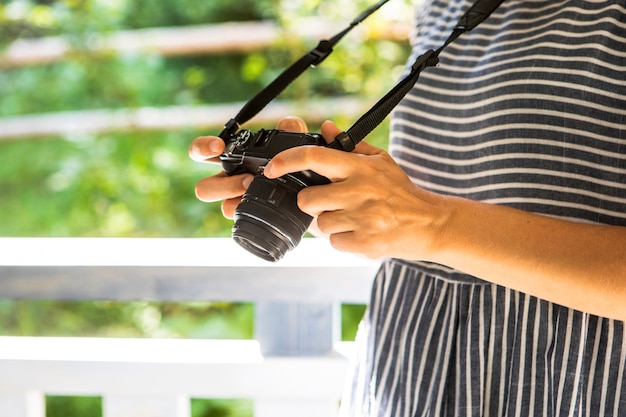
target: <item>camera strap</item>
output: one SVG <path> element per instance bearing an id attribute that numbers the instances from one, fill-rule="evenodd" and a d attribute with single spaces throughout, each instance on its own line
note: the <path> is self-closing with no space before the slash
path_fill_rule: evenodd
<path id="1" fill-rule="evenodd" d="M 226 139 L 235 133 L 239 127 L 255 116 L 308 68 L 317 66 L 325 60 L 332 52 L 335 45 L 355 27 L 389 1 L 390 0 L 381 0 L 363 12 L 349 24 L 349 26 L 329 39 L 321 40 L 318 45 L 286 69 L 271 83 L 245 104 L 238 114 L 225 125 L 223 130 L 219 136 L 224 139 Z"/>
<path id="2" fill-rule="evenodd" d="M 439 61 L 439 55 L 446 47 L 464 33 L 470 31 L 486 19 L 505 0 L 477 0 L 461 18 L 444 44 L 437 51 L 430 50 L 418 57 L 412 66 L 409 74 L 404 78 L 346 131 L 339 134 L 328 147 L 349 152 L 375 128 L 383 121 L 414 86 L 423 70 L 427 67 L 437 65 Z"/>
<path id="3" fill-rule="evenodd" d="M 411 72 L 404 78 L 369 110 L 350 128 L 336 137 L 328 147 L 346 151 L 350 151 L 387 117 L 402 99 L 413 87 L 417 81 L 421 72 L 428 66 L 435 66 L 439 61 L 438 56 L 446 47 L 464 33 L 470 31 L 487 18 L 504 0 L 476 0 L 470 9 L 463 15 L 454 28 L 452 33 L 440 48 L 435 51 L 430 50 L 416 59 L 411 68 Z M 350 23 L 348 27 L 328 40 L 322 40 L 316 47 L 285 70 L 271 83 L 248 102 L 233 119 L 228 122 L 219 136 L 225 140 L 235 134 L 239 127 L 257 114 L 270 102 L 309 67 L 318 65 L 332 53 L 334 46 L 351 30 L 390 0 L 381 0 L 366 10 Z"/>

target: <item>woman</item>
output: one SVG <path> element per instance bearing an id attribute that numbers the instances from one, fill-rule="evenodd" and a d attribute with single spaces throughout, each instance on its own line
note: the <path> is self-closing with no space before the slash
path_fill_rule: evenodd
<path id="1" fill-rule="evenodd" d="M 626 250 L 626 5 L 625 1 L 506 0 L 485 22 L 450 45 L 441 55 L 439 67 L 426 69 L 415 88 L 394 111 L 390 155 L 362 141 L 350 155 L 324 147 L 298 147 L 282 152 L 268 164 L 264 172 L 269 179 L 308 168 L 333 180 L 331 184 L 306 188 L 297 195 L 300 208 L 315 217 L 319 229 L 336 249 L 386 259 L 375 281 L 370 305 L 358 335 L 359 353 L 342 409 L 345 415 L 384 416 L 626 416 Z M 462 0 L 422 0 L 413 41 L 415 56 L 440 46 L 471 2 Z M 200 200 L 223 200 L 224 215 L 230 216 L 251 179 L 249 175 L 229 177 L 222 174 L 201 181 L 195 189 Z M 189 152 L 195 160 L 208 160 L 221 153 L 224 144 L 214 136 L 194 140 Z M 307 127 L 298 119 L 285 119 L 278 128 L 303 131 Z M 321 126 L 324 137 L 331 141 L 341 130 L 330 121 Z"/>

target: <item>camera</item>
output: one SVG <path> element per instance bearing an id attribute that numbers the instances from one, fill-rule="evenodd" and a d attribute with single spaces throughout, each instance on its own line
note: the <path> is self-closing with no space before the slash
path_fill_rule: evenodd
<path id="1" fill-rule="evenodd" d="M 331 183 L 328 179 L 310 170 L 287 174 L 277 179 L 269 179 L 263 175 L 264 168 L 273 157 L 284 150 L 300 146 L 314 145 L 349 152 L 377 126 L 381 123 L 413 86 L 424 68 L 437 65 L 439 51 L 430 50 L 417 58 L 411 67 L 410 73 L 382 98 L 351 127 L 335 137 L 333 142 L 327 145 L 321 134 L 288 132 L 281 130 L 261 130 L 255 133 L 249 130 L 239 130 L 240 126 L 252 118 L 276 97 L 293 81 L 307 69 L 319 65 L 333 51 L 333 47 L 352 29 L 390 0 L 380 0 L 351 22 L 349 26 L 328 40 L 322 40 L 317 46 L 287 68 L 272 82 L 244 105 L 237 115 L 224 125 L 224 129 L 219 136 L 225 143 L 225 149 L 220 158 L 224 171 L 229 175 L 249 173 L 255 176 L 235 211 L 232 237 L 239 245 L 260 258 L 274 262 L 280 260 L 287 252 L 298 245 L 312 221 L 312 217 L 301 211 L 297 205 L 297 193 L 306 187 Z M 473 19 L 471 27 L 460 26 L 456 28 L 448 43 L 477 24 Z M 499 0 L 488 6 L 494 8 L 503 0 Z M 479 22 L 487 16 L 481 11 Z"/>
<path id="2" fill-rule="evenodd" d="M 312 217 L 300 210 L 297 205 L 297 193 L 308 186 L 331 183 L 328 179 L 312 171 L 304 171 L 288 174 L 276 179 L 269 179 L 263 175 L 263 169 L 272 158 L 281 151 L 294 147 L 309 145 L 326 146 L 326 142 L 320 134 L 287 132 L 282 130 L 261 130 L 255 133 L 249 130 L 241 130 L 225 138 L 225 150 L 220 157 L 224 171 L 229 175 L 251 173 L 255 176 L 235 211 L 232 233 L 233 239 L 241 246 L 250 252 L 263 259 L 274 262 L 279 260 L 290 250 L 297 246 L 311 223 Z"/>

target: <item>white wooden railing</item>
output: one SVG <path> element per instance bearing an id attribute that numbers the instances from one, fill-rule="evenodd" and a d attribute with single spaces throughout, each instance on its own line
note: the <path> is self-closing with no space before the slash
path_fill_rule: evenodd
<path id="1" fill-rule="evenodd" d="M 228 239 L 112 239 L 0 238 L 0 298 L 82 300 L 251 301 L 255 303 L 256 340 L 190 340 L 0 337 L 0 417 L 45 417 L 45 395 L 95 395 L 103 397 L 103 417 L 190 417 L 190 398 L 253 399 L 255 416 L 330 416 L 335 414 L 343 387 L 352 344 L 338 341 L 339 302 L 366 303 L 372 278 L 377 267 L 375 262 L 335 252 L 323 240 L 305 239 L 298 248 L 277 264 L 267 263 L 248 254 Z"/>

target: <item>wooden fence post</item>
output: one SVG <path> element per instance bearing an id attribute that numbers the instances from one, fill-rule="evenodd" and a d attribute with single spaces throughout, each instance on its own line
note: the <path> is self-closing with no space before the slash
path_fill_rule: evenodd
<path id="1" fill-rule="evenodd" d="M 339 303 L 300 303 L 278 302 L 257 302 L 255 314 L 255 329 L 256 337 L 260 344 L 263 357 L 280 356 L 324 356 L 331 355 L 335 344 L 340 338 L 340 308 Z M 308 400 L 284 398 L 255 401 L 255 417 L 290 417 L 294 416 L 315 417 L 328 417 L 335 416 L 337 411 L 337 402 L 330 399 Z"/>

